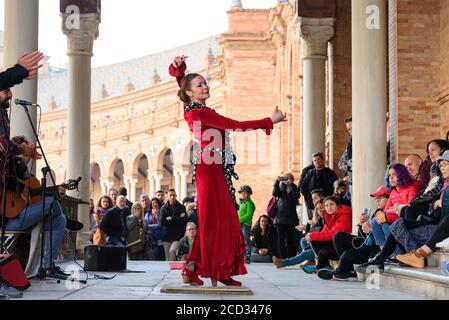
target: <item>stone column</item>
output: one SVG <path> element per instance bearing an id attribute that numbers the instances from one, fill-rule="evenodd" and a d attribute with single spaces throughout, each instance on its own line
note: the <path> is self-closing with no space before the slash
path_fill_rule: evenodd
<path id="1" fill-rule="evenodd" d="M 161 188 L 161 183 L 163 176 L 162 174 L 157 174 L 154 176 L 155 180 L 155 187 L 156 191 L 155 192 L 159 191 Z"/>
<path id="2" fill-rule="evenodd" d="M 129 198 L 131 202 L 135 202 L 136 200 L 136 195 L 137 191 L 136 188 L 138 180 L 137 178 L 133 177 L 129 179 L 129 188 L 130 186 L 129 193 Z"/>
<path id="3" fill-rule="evenodd" d="M 4 70 L 15 65 L 21 53 L 26 52 L 38 51 L 39 11 L 39 0 L 5 0 L 5 22 L 4 45 Z M 13 105 L 11 108 L 11 137 L 19 135 L 24 135 L 34 142 L 36 141 L 34 135 L 23 107 Z M 20 85 L 12 88 L 13 97 L 35 103 L 37 102 L 37 80 L 25 81 Z M 36 125 L 36 108 L 32 107 L 28 107 L 34 125 Z"/>
<path id="4" fill-rule="evenodd" d="M 100 18 L 99 14 L 93 13 L 76 15 L 79 20 L 79 24 L 72 25 L 69 20 L 73 16 L 63 13 L 62 15 L 62 31 L 67 36 L 67 40 L 69 61 L 69 86 L 70 90 L 69 99 L 68 122 L 68 178 L 75 178 L 79 176 L 83 177 L 80 186 L 80 196 L 83 201 L 89 201 L 90 159 L 90 144 L 91 138 L 90 134 L 91 94 L 91 58 L 93 55 L 93 47 L 94 41 L 98 36 L 98 27 L 100 22 Z M 89 242 L 88 225 L 89 227 L 88 205 L 82 205 L 78 206 L 78 217 L 85 227 L 81 233 L 78 233 L 77 242 L 78 248 L 82 250 Z M 70 195 L 75 196 L 76 192 Z"/>
<path id="5" fill-rule="evenodd" d="M 187 170 L 182 170 L 180 171 L 181 179 L 180 184 L 181 182 L 180 191 L 180 198 L 183 199 L 187 196 L 187 176 L 189 175 L 189 171 Z"/>
<path id="6" fill-rule="evenodd" d="M 366 207 L 375 208 L 375 204 L 369 194 L 374 191 L 382 184 L 386 168 L 386 117 L 387 95 L 387 0 L 352 0 L 352 102 L 353 136 L 353 228 L 355 232 L 361 211 Z"/>
<path id="7" fill-rule="evenodd" d="M 148 195 L 150 199 L 153 197 L 154 197 L 156 191 L 155 188 L 155 178 L 152 174 L 148 173 L 149 187 L 149 195 Z"/>
<path id="8" fill-rule="evenodd" d="M 174 170 L 175 184 L 175 188 L 177 196 L 182 200 L 181 193 L 181 175 L 179 170 L 175 171 Z"/>
<path id="9" fill-rule="evenodd" d="M 312 160 L 312 154 L 315 152 L 325 152 L 325 131 L 326 125 L 325 120 L 326 86 L 325 65 L 327 58 L 328 48 L 327 50 L 328 42 L 334 34 L 335 18 L 304 18 L 302 17 L 298 19 L 297 26 L 298 33 L 301 41 L 303 65 L 303 165 L 304 167 L 310 164 Z"/>

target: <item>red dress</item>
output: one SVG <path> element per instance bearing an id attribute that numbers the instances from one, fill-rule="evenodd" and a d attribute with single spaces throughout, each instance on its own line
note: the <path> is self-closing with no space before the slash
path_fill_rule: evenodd
<path id="1" fill-rule="evenodd" d="M 204 151 L 200 156 L 200 160 L 196 167 L 196 181 L 198 216 L 199 229 L 190 254 L 188 260 L 196 263 L 196 273 L 200 276 L 220 280 L 228 279 L 235 275 L 242 275 L 248 273 L 244 264 L 245 244 L 240 228 L 237 210 L 228 185 L 225 180 L 224 168 L 219 153 Z M 218 148 L 223 149 L 225 145 L 225 130 L 232 130 L 265 129 L 267 134 L 271 133 L 273 126 L 272 120 L 268 118 L 252 121 L 239 122 L 222 116 L 209 108 L 185 111 L 184 116 L 189 128 L 200 143 L 201 149 L 210 148 Z M 185 65 L 177 69 L 170 65 L 170 75 L 177 77 L 178 82 L 184 77 Z M 204 130 L 215 128 L 218 135 L 210 140 L 203 139 Z M 214 159 L 212 164 L 210 159 Z M 194 121 L 196 126 L 194 130 Z"/>

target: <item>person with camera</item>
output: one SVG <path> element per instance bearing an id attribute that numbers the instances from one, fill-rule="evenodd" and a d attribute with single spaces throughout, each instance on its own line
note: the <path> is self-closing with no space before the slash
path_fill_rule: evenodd
<path id="1" fill-rule="evenodd" d="M 352 207 L 351 198 L 350 200 L 349 186 L 348 182 L 347 182 L 343 180 L 339 180 L 337 185 L 336 186 L 334 195 L 338 198 L 339 198 L 341 204 L 346 206 L 348 207 Z"/>
<path id="2" fill-rule="evenodd" d="M 274 184 L 272 195 L 278 198 L 277 203 L 277 213 L 274 219 L 274 224 L 277 230 L 278 250 L 279 258 L 283 259 L 295 256 L 298 250 L 297 246 L 298 242 L 296 229 L 294 228 L 300 223 L 296 209 L 300 195 L 299 189 L 295 184 L 293 174 L 289 173 L 285 173 L 277 178 Z"/>

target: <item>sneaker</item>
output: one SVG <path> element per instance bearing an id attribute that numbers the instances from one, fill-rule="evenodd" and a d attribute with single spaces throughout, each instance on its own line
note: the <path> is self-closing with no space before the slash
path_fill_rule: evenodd
<path id="1" fill-rule="evenodd" d="M 0 294 L 0 301 L 3 300 L 9 300 L 9 296 L 4 294 Z"/>
<path id="2" fill-rule="evenodd" d="M 425 259 L 422 257 L 417 257 L 417 255 L 413 252 L 402 255 L 398 255 L 397 258 L 399 261 L 405 264 L 414 268 L 420 268 L 420 269 L 424 268 L 425 263 Z"/>
<path id="3" fill-rule="evenodd" d="M 368 262 L 358 266 L 356 269 L 356 272 L 364 274 L 367 273 L 368 270 L 370 274 L 376 271 L 383 272 L 384 268 L 384 263 L 380 261 L 379 257 L 377 256 L 375 256 L 375 257 L 369 260 Z"/>
<path id="4" fill-rule="evenodd" d="M 52 275 L 60 277 L 70 277 L 70 274 L 65 273 L 64 270 L 57 266 L 53 266 L 53 268 L 51 268 L 47 269 L 47 273 L 46 271 L 47 276 L 52 276 Z"/>
<path id="5" fill-rule="evenodd" d="M 348 272 L 350 273 L 342 274 L 334 274 L 333 276 L 333 280 L 340 281 L 358 281 L 358 280 L 357 276 L 355 272 Z"/>
<path id="6" fill-rule="evenodd" d="M 246 264 L 250 264 L 251 263 L 250 258 L 251 257 L 246 256 L 245 258 L 245 262 Z"/>
<path id="7" fill-rule="evenodd" d="M 23 293 L 16 289 L 7 285 L 8 284 L 2 283 L 0 285 L 0 295 L 3 295 L 13 299 L 17 298 L 21 298 L 23 297 Z"/>
<path id="8" fill-rule="evenodd" d="M 448 238 L 443 241 L 437 244 L 436 245 L 437 249 L 438 248 L 449 250 L 449 238 Z"/>
<path id="9" fill-rule="evenodd" d="M 333 278 L 334 272 L 331 270 L 325 269 L 321 269 L 317 271 L 317 276 L 322 279 L 327 280 L 331 280 Z"/>
<path id="10" fill-rule="evenodd" d="M 307 265 L 303 267 L 303 271 L 307 273 L 308 274 L 313 274 L 317 272 L 316 270 L 316 266 L 309 266 Z"/>

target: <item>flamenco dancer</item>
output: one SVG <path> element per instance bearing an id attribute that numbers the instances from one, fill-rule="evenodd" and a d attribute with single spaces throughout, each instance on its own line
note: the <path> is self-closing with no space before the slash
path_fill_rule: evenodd
<path id="1" fill-rule="evenodd" d="M 267 118 L 259 120 L 239 122 L 222 116 L 206 106 L 206 102 L 210 97 L 208 84 L 200 74 L 191 74 L 185 75 L 186 67 L 186 55 L 175 58 L 169 69 L 170 75 L 176 77 L 180 88 L 178 95 L 185 104 L 184 117 L 190 129 L 200 144 L 201 148 L 195 156 L 194 165 L 193 179 L 196 184 L 199 225 L 199 229 L 186 265 L 182 273 L 184 283 L 189 283 L 193 285 L 204 285 L 203 281 L 198 277 L 211 278 L 212 286 L 217 286 L 217 281 L 227 286 L 241 286 L 241 282 L 232 279 L 233 276 L 246 274 L 247 270 L 244 264 L 245 244 L 240 228 L 237 212 L 238 206 L 235 195 L 235 190 L 232 184 L 232 177 L 238 179 L 234 166 L 236 158 L 231 149 L 229 130 L 239 130 L 264 129 L 269 136 L 274 124 L 287 121 L 286 116 L 276 107 L 271 118 Z M 203 134 L 207 129 L 207 135 L 203 138 Z"/>

